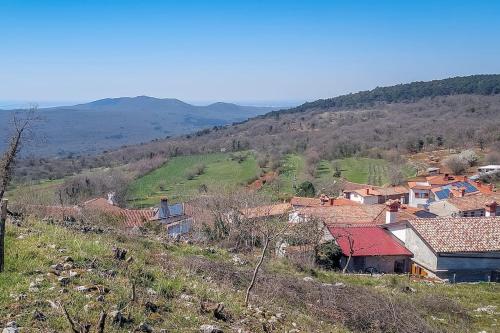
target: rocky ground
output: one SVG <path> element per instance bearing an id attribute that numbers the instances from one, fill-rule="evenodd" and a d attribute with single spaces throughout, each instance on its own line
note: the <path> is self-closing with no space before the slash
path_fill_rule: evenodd
<path id="1" fill-rule="evenodd" d="M 7 224 L 6 253 L 6 271 L 0 274 L 0 326 L 4 333 L 29 332 L 303 332 L 499 332 L 497 322 L 500 318 L 500 286 L 486 283 L 455 285 L 428 284 L 408 281 L 407 277 L 389 276 L 371 277 L 339 274 L 316 269 L 305 269 L 284 260 L 269 259 L 252 295 L 249 308 L 244 306 L 244 292 L 249 281 L 256 258 L 255 254 L 233 254 L 219 248 L 168 242 L 153 237 L 131 236 L 100 228 L 69 227 L 36 220 Z"/>

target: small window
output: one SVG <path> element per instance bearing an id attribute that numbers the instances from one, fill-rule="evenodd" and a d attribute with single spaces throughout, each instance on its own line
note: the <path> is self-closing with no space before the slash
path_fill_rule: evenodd
<path id="1" fill-rule="evenodd" d="M 415 193 L 415 198 L 420 198 L 420 193 L 418 192 Z"/>
<path id="2" fill-rule="evenodd" d="M 427 193 L 422 193 L 422 197 L 425 198 L 429 198 L 429 194 Z"/>

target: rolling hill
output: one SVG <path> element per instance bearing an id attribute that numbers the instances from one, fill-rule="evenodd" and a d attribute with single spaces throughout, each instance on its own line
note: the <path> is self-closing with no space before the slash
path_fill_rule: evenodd
<path id="1" fill-rule="evenodd" d="M 148 159 L 152 157 L 163 158 L 184 155 L 202 154 L 225 151 L 255 150 L 272 161 L 280 160 L 287 154 L 292 153 L 317 155 L 324 160 L 334 160 L 357 156 L 377 158 L 388 152 L 398 155 L 429 149 L 477 147 L 493 150 L 500 148 L 500 75 L 476 75 L 426 82 L 419 82 L 381 88 L 303 104 L 296 108 L 272 111 L 241 122 L 223 126 L 213 126 L 184 135 L 127 147 L 79 159 L 61 159 L 42 162 L 32 159 L 18 165 L 18 174 L 30 179 L 51 178 L 56 169 L 58 175 L 77 173 L 89 167 L 106 167 Z M 111 101 L 103 100 L 98 104 L 107 104 Z"/>
<path id="2" fill-rule="evenodd" d="M 262 107 L 242 106 L 229 103 L 216 103 L 205 106 L 195 106 L 176 99 L 161 99 L 145 96 L 132 97 L 110 98 L 79 105 L 38 109 L 41 121 L 37 122 L 35 130 L 38 144 L 28 146 L 29 152 L 39 156 L 53 156 L 64 157 L 75 154 L 79 155 L 97 153 L 111 149 L 115 149 L 124 145 L 137 144 L 148 141 L 192 132 L 205 128 L 239 122 L 255 116 L 269 112 L 274 108 Z M 0 126 L 4 134 L 8 134 L 7 125 L 15 110 L 1 110 L 0 115 Z M 4 147 L 6 137 L 0 137 L 0 149 Z"/>

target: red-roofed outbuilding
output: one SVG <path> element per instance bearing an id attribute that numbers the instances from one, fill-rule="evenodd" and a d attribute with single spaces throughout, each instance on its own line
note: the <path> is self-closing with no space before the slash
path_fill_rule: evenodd
<path id="1" fill-rule="evenodd" d="M 403 246 L 394 236 L 386 230 L 378 226 L 365 226 L 347 227 L 327 226 L 328 230 L 342 251 L 341 267 L 348 266 L 348 271 L 376 272 L 393 273 L 403 273 L 408 271 L 410 266 L 410 259 L 413 255 L 410 251 Z"/>

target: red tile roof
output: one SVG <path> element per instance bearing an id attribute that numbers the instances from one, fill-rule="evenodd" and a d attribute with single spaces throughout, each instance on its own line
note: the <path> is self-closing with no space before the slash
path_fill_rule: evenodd
<path id="1" fill-rule="evenodd" d="M 97 198 L 86 201 L 81 205 L 85 208 L 96 209 L 100 211 L 105 213 L 118 215 L 121 214 L 121 213 L 123 209 L 117 206 L 110 204 L 107 199 L 101 198 Z"/>
<path id="2" fill-rule="evenodd" d="M 269 205 L 256 207 L 254 208 L 242 209 L 241 212 L 246 218 L 254 218 L 265 217 L 276 216 L 285 214 L 292 209 L 291 204 L 287 203 L 283 203 L 279 204 Z"/>
<path id="3" fill-rule="evenodd" d="M 143 226 L 145 222 L 146 222 L 152 219 L 155 213 L 155 209 L 146 209 L 136 210 L 128 209 L 124 209 L 121 213 L 124 218 L 124 222 L 125 226 L 130 228 Z"/>
<path id="4" fill-rule="evenodd" d="M 490 194 L 484 194 L 480 193 L 478 194 L 469 195 L 464 197 L 454 197 L 447 200 L 448 203 L 456 207 L 458 210 L 463 211 L 475 210 L 484 209 L 486 204 L 492 201 L 500 202 L 500 193 Z"/>
<path id="5" fill-rule="evenodd" d="M 349 256 L 351 249 L 349 238 L 353 240 L 352 244 L 353 256 L 412 256 L 412 253 L 397 241 L 388 231 L 376 226 L 354 227 L 334 227 L 330 226 L 328 229 L 336 241 L 345 256 Z"/>
<path id="6" fill-rule="evenodd" d="M 318 198 L 297 197 L 293 197 L 290 202 L 294 206 L 309 207 L 313 207 L 332 206 L 332 202 L 323 202 Z M 360 203 L 348 199 L 342 198 L 330 198 L 333 199 L 333 206 L 351 206 L 360 205 Z"/>
<path id="7" fill-rule="evenodd" d="M 359 226 L 380 225 L 386 223 L 386 216 L 387 206 L 383 204 L 364 205 L 358 204 L 359 205 L 343 206 L 329 206 L 311 207 L 299 208 L 298 213 L 303 216 L 318 218 L 327 225 L 348 226 Z M 396 220 L 399 221 L 416 218 L 423 209 L 409 207 L 403 204 L 398 211 Z"/>

